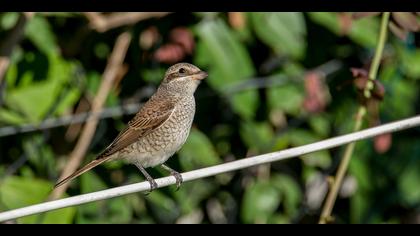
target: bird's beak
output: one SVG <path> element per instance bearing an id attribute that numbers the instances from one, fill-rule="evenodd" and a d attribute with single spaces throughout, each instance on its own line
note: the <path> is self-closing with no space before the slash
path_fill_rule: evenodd
<path id="1" fill-rule="evenodd" d="M 201 71 L 199 72 L 195 74 L 194 73 L 193 79 L 196 80 L 202 80 L 206 78 L 207 76 L 208 78 L 208 73 L 204 71 Z"/>

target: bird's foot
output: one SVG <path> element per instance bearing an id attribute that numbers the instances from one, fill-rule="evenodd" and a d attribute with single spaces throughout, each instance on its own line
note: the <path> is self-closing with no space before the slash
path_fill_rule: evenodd
<path id="1" fill-rule="evenodd" d="M 175 171 L 174 171 L 170 173 L 172 174 L 170 175 L 173 175 L 175 177 L 176 181 L 176 187 L 177 185 L 176 191 L 178 191 L 180 187 L 183 182 L 183 179 L 181 174 Z"/>
<path id="2" fill-rule="evenodd" d="M 176 187 L 177 185 L 176 191 L 178 191 L 180 187 L 183 182 L 183 179 L 181 174 L 169 167 L 163 164 L 162 163 L 162 167 L 168 171 L 169 171 L 172 176 L 176 179 Z"/>
<path id="3" fill-rule="evenodd" d="M 147 172 L 141 164 L 137 163 L 135 163 L 135 164 L 145 177 L 149 183 L 150 185 L 150 191 L 149 191 L 145 193 L 146 197 L 148 195 L 156 189 L 158 188 L 158 186 L 156 182 Z"/>
<path id="4" fill-rule="evenodd" d="M 150 185 L 150 190 L 144 194 L 147 196 L 148 195 L 156 189 L 158 188 L 158 186 L 156 182 L 153 178 L 147 178 L 147 182 L 148 181 Z"/>

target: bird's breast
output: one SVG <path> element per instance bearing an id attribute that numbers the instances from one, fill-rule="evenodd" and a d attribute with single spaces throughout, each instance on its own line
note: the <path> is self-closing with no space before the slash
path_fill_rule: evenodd
<path id="1" fill-rule="evenodd" d="M 163 124 L 147 135 L 143 137 L 122 151 L 121 154 L 123 158 L 132 163 L 135 162 L 139 162 L 146 168 L 155 166 L 163 163 L 171 156 L 180 149 L 187 139 L 190 131 L 195 112 L 195 102 L 193 96 L 192 99 L 186 99 L 177 103 L 173 112 L 169 118 Z"/>

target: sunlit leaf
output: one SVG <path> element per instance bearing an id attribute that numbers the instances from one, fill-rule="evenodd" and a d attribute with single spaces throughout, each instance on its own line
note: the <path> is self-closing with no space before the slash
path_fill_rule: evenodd
<path id="1" fill-rule="evenodd" d="M 311 127 L 316 133 L 322 137 L 326 137 L 329 135 L 330 131 L 330 126 L 328 116 L 321 114 L 317 115 L 310 116 L 309 123 Z"/>
<path id="2" fill-rule="evenodd" d="M 306 28 L 303 16 L 303 13 L 293 12 L 283 12 L 279 13 L 273 12 L 258 12 L 254 13 L 250 13 L 253 25 L 253 28 L 259 38 L 277 52 L 275 53 L 290 55 L 297 58 L 302 57 L 306 46 Z"/>
<path id="3" fill-rule="evenodd" d="M 379 22 L 377 18 L 373 17 L 369 17 L 363 18 L 352 22 L 352 26 L 348 36 L 355 42 L 366 47 L 374 48 L 377 42 L 379 29 Z M 340 30 L 340 26 L 337 13 L 325 12 L 312 12 L 308 13 L 309 17 L 315 22 L 327 28 L 331 31 L 338 35 L 341 34 Z"/>
<path id="4" fill-rule="evenodd" d="M 281 196 L 278 190 L 274 186 L 267 182 L 256 182 L 248 187 L 245 192 L 244 199 L 243 199 L 241 216 L 242 220 L 246 223 L 267 223 L 269 218 L 276 210 L 281 200 Z"/>
<path id="5" fill-rule="evenodd" d="M 274 133 L 272 129 L 268 123 L 266 122 L 257 123 L 255 122 L 243 122 L 241 123 L 240 132 L 241 137 L 250 149 L 251 148 L 252 148 L 262 152 L 266 151 L 270 144 L 272 144 Z"/>
<path id="6" fill-rule="evenodd" d="M 290 218 L 294 218 L 297 213 L 299 209 L 299 206 L 302 200 L 302 192 L 298 184 L 294 179 L 289 176 L 281 174 L 273 175 L 270 181 L 274 187 L 275 186 L 279 190 L 282 197 L 282 201 L 284 205 L 285 212 Z"/>
<path id="7" fill-rule="evenodd" d="M 221 162 L 220 158 L 214 148 L 212 144 L 205 134 L 196 129 L 192 129 L 188 138 L 186 142 L 183 146 L 179 152 L 180 162 L 183 170 L 190 170 L 203 167 L 215 165 Z"/>
<path id="8" fill-rule="evenodd" d="M 302 108 L 302 104 L 304 99 L 304 90 L 295 85 L 291 84 L 287 84 L 282 86 L 278 87 L 269 88 L 267 93 L 268 103 L 270 109 L 278 109 L 292 115 L 298 115 Z"/>
<path id="9" fill-rule="evenodd" d="M 47 55 L 55 54 L 58 53 L 58 48 L 56 44 L 56 39 L 54 34 L 49 23 L 46 18 L 38 14 L 36 14 L 28 23 L 25 29 L 25 34 L 27 38 L 31 40 L 34 45 L 41 51 Z"/>
<path id="10" fill-rule="evenodd" d="M 0 192 L 0 201 L 9 209 L 13 209 L 44 202 L 47 198 L 53 186 L 52 183 L 38 179 L 12 176 L 6 179 L 1 183 Z M 18 223 L 36 223 L 39 219 L 41 223 L 72 223 L 75 213 L 75 208 L 66 208 L 45 213 L 43 217 L 40 217 L 40 214 L 24 217 L 18 219 Z"/>
<path id="11" fill-rule="evenodd" d="M 5 12 L 0 15 L 0 23 L 1 29 L 6 30 L 8 30 L 15 26 L 19 17 L 19 13 L 15 12 Z"/>
<path id="12" fill-rule="evenodd" d="M 226 86 L 249 79 L 255 72 L 251 59 L 245 47 L 223 21 L 217 19 L 213 20 L 204 20 L 196 26 L 195 31 L 199 37 L 196 50 L 195 63 L 203 68 L 208 68 L 209 76 L 206 80 L 211 86 L 220 92 L 223 93 Z M 251 118 L 255 115 L 255 111 L 258 105 L 258 94 L 252 90 L 245 93 L 235 94 L 224 94 L 228 97 L 232 97 L 232 104 L 235 111 L 245 118 Z"/>
<path id="13" fill-rule="evenodd" d="M 407 165 L 404 169 L 404 171 L 402 171 L 398 181 L 399 182 L 399 186 L 401 193 L 402 198 L 404 199 L 404 203 L 408 206 L 418 204 L 420 201 L 420 174 L 418 164 L 420 163 L 415 163 L 417 164 Z"/>

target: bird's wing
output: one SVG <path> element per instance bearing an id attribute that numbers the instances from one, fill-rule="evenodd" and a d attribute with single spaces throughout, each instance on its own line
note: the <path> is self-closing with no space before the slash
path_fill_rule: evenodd
<path id="1" fill-rule="evenodd" d="M 103 159 L 119 151 L 128 146 L 136 141 L 140 138 L 148 134 L 157 128 L 161 125 L 170 117 L 174 110 L 174 104 L 171 102 L 162 102 L 158 100 L 149 100 L 142 108 L 136 116 L 129 122 L 127 127 L 119 133 L 119 134 L 115 139 L 95 160 Z"/>

